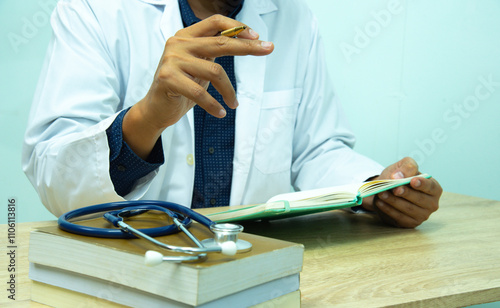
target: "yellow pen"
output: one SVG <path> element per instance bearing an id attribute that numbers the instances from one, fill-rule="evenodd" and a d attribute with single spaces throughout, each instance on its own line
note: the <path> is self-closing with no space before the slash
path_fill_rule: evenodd
<path id="1" fill-rule="evenodd" d="M 237 26 L 239 27 L 230 28 L 232 29 L 225 30 L 220 33 L 220 36 L 232 37 L 236 36 L 247 28 L 246 26 Z"/>

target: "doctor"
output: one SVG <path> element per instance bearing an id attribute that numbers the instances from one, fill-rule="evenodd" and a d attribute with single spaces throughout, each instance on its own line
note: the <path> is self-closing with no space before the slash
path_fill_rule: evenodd
<path id="1" fill-rule="evenodd" d="M 294 0 L 216 0 L 170 0 L 72 1 L 60 0 L 51 20 L 54 33 L 32 107 L 23 153 L 23 167 L 46 207 L 57 216 L 69 210 L 87 205 L 127 199 L 161 199 L 193 207 L 260 203 L 277 194 L 289 191 L 290 185 L 299 190 L 358 182 L 371 178 L 398 178 L 418 174 L 418 165 L 409 157 L 384 169 L 373 161 L 353 151 L 354 138 L 348 128 L 330 84 L 316 21 L 302 2 Z M 417 178 L 408 185 L 366 200 L 363 205 L 365 209 L 377 212 L 384 222 L 401 227 L 417 227 L 437 209 L 442 189 L 435 179 Z M 217 36 L 220 31 L 242 25 L 249 27 L 235 38 Z"/>

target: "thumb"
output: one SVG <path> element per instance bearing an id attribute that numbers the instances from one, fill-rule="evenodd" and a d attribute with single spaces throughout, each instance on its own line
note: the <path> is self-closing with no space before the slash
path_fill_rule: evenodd
<path id="1" fill-rule="evenodd" d="M 416 175 L 421 173 L 418 170 L 418 165 L 414 159 L 410 157 L 405 157 L 396 163 L 396 168 L 392 171 L 391 175 L 390 175 L 392 179 L 399 179 Z"/>

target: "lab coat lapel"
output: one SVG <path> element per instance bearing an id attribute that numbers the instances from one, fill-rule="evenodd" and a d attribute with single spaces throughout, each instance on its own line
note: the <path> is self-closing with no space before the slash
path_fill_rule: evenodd
<path id="1" fill-rule="evenodd" d="M 164 6 L 164 11 L 160 23 L 160 29 L 165 41 L 169 38 L 175 35 L 177 31 L 183 28 L 183 25 L 178 2 L 177 0 L 171 0 L 167 1 L 161 1 Z"/>
<path id="2" fill-rule="evenodd" d="M 235 74 L 237 86 L 237 97 L 240 104 L 236 112 L 235 137 L 235 148 L 233 164 L 233 175 L 230 204 L 235 205 L 241 204 L 243 199 L 252 161 L 256 139 L 264 88 L 264 83 L 267 57 L 247 56 L 243 57 L 235 57 Z M 266 41 L 268 37 L 267 27 L 261 15 L 277 10 L 272 1 L 254 0 L 245 0 L 243 8 L 237 17 L 238 20 L 255 30 L 259 35 L 260 40 Z"/>

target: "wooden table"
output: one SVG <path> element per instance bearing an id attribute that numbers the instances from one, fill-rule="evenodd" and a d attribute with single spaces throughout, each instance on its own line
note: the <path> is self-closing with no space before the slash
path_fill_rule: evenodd
<path id="1" fill-rule="evenodd" d="M 401 229 L 384 226 L 377 218 L 367 214 L 352 214 L 342 211 L 336 211 L 263 223 L 244 223 L 247 232 L 305 244 L 304 264 L 301 276 L 302 307 L 370 307 L 393 306 L 418 307 L 445 307 L 464 306 L 481 303 L 500 301 L 500 202 L 455 194 L 445 192 L 440 203 L 440 210 L 431 216 L 429 220 L 416 229 Z M 18 251 L 17 270 L 18 278 L 16 306 L 35 307 L 40 305 L 29 302 L 28 255 L 28 231 L 34 227 L 46 225 L 51 222 L 20 223 L 17 229 Z M 7 277 L 5 253 L 2 253 L 1 281 L 5 284 Z M 5 241 L 7 230 L 4 224 L 0 229 L 3 249 L 7 246 Z M 0 305 L 11 303 L 4 288 Z"/>

